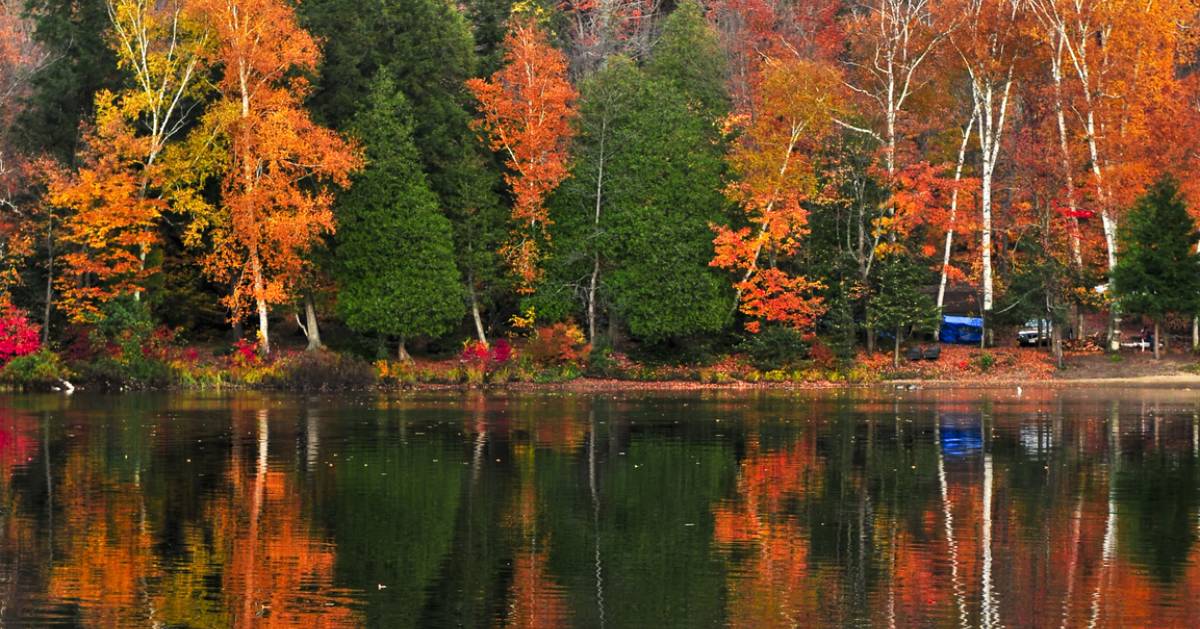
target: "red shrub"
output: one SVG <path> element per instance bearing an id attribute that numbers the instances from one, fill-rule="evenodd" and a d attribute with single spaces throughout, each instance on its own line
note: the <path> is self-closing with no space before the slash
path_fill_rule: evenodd
<path id="1" fill-rule="evenodd" d="M 245 339 L 240 339 L 233 345 L 233 351 L 231 355 L 231 360 L 234 366 L 250 366 L 259 364 L 260 360 L 260 356 L 257 343 L 249 341 Z"/>
<path id="2" fill-rule="evenodd" d="M 460 356 L 460 361 L 486 370 L 509 362 L 514 356 L 513 348 L 506 340 L 500 339 L 490 346 L 480 341 L 466 341 Z"/>
<path id="3" fill-rule="evenodd" d="M 40 347 L 40 330 L 39 326 L 29 321 L 25 312 L 15 308 L 9 307 L 0 314 L 0 365 L 7 364 L 12 358 L 31 354 L 36 352 Z"/>
<path id="4" fill-rule="evenodd" d="M 491 349 L 491 361 L 498 363 L 508 363 L 514 356 L 514 350 L 507 340 L 503 339 L 498 339 L 493 345 Z"/>
<path id="5" fill-rule="evenodd" d="M 826 345 L 819 341 L 814 341 L 811 347 L 809 355 L 815 366 L 824 369 L 832 369 L 836 363 L 836 356 L 832 350 Z"/>

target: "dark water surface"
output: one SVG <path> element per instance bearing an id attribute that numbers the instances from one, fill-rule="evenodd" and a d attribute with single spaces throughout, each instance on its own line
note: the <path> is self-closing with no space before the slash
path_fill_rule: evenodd
<path id="1" fill-rule="evenodd" d="M 311 397 L 150 395 L 0 398 L 0 619 L 5 625 L 117 627 L 710 627 L 867 626 L 1152 627 L 1200 626 L 1200 392 L 1165 390 L 1004 391 L 739 392 Z"/>

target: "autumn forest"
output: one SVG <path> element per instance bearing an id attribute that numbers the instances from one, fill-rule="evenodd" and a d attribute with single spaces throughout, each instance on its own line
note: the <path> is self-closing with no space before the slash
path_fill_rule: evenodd
<path id="1" fill-rule="evenodd" d="M 1071 347 L 1119 348 L 1124 325 L 1195 338 L 1200 301 L 1200 235 L 1194 221 L 1200 200 L 1200 1 L 1100 0 L 0 0 L 0 358 L 7 382 L 57 382 L 68 376 L 111 384 L 205 384 L 237 376 L 246 385 L 301 377 L 319 362 L 328 378 L 534 380 L 631 371 L 633 362 L 710 365 L 731 354 L 749 356 L 759 374 L 842 365 L 900 358 L 902 345 L 936 337 L 941 314 L 981 316 L 992 345 L 1013 344 L 996 331 L 1037 319 L 1048 327 L 1047 365 Z M 413 359 L 454 363 L 454 374 L 415 371 Z"/>

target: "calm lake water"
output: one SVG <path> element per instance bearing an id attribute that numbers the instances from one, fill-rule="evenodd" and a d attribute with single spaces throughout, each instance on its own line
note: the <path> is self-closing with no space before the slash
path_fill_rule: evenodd
<path id="1" fill-rule="evenodd" d="M 308 397 L 149 395 L 0 398 L 0 620 L 12 625 L 114 627 L 467 627 L 1110 626 L 1200 626 L 1200 390 L 1003 391 L 736 392 Z"/>

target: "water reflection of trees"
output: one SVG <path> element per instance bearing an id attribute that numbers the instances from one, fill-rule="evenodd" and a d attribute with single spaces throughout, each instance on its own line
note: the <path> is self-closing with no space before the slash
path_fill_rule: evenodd
<path id="1" fill-rule="evenodd" d="M 1084 625 L 1088 624 L 1168 626 L 1200 618 L 1193 595 L 1200 584 L 1190 578 L 1199 557 L 1194 541 L 1200 510 L 1195 445 L 1198 428 L 1191 412 L 1145 409 L 1090 409 L 1082 419 L 1050 397 L 1019 401 L 918 404 L 828 405 L 819 412 L 835 418 L 829 426 L 816 422 L 798 428 L 792 440 L 764 448 L 751 437 L 739 469 L 736 499 L 716 502 L 717 542 L 726 546 L 730 567 L 728 614 L 731 624 L 795 627 L 797 617 L 832 624 L 924 625 L 932 622 L 973 626 Z M 820 482 L 803 481 L 818 468 Z"/>
<path id="2" fill-rule="evenodd" d="M 334 548 L 312 531 L 292 475 L 267 464 L 272 428 L 266 411 L 225 413 L 224 430 L 235 440 L 214 469 L 205 467 L 186 439 L 162 441 L 164 432 L 176 430 L 149 414 L 125 407 L 119 421 L 103 422 L 65 410 L 52 431 L 47 423 L 44 457 L 55 462 L 43 488 L 48 503 L 44 536 L 51 541 L 41 561 L 47 566 L 44 604 L 26 610 L 30 617 L 69 618 L 84 626 L 179 626 L 202 627 L 269 626 L 356 626 L 360 623 L 333 581 Z M 163 490 L 179 486 L 179 478 L 208 475 L 218 479 L 203 496 L 184 495 L 182 500 L 196 499 L 196 518 L 166 522 L 179 513 L 172 504 L 181 501 Z M 243 444 L 253 453 L 247 461 Z"/>
<path id="3" fill-rule="evenodd" d="M 7 609 L 29 610 L 30 597 L 42 596 L 48 609 L 83 625 L 290 626 L 803 626 L 814 625 L 1191 626 L 1200 615 L 1200 458 L 1200 420 L 1191 400 L 1027 393 L 903 393 L 871 397 L 741 396 L 721 393 L 692 396 L 465 396 L 372 401 L 355 407 L 336 400 L 130 401 L 103 408 L 0 409 L 0 566 Z"/>

